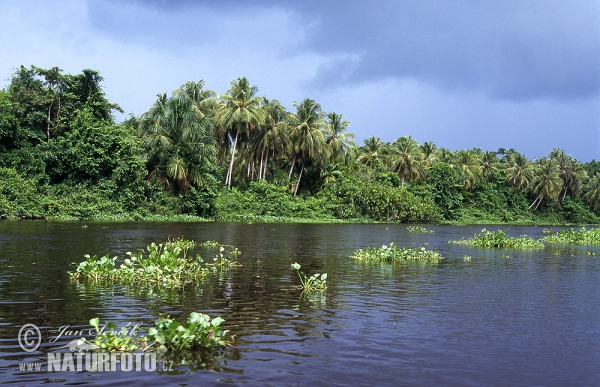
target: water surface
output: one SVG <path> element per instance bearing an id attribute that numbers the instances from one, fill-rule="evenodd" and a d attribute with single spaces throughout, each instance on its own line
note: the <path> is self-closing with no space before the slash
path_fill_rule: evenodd
<path id="1" fill-rule="evenodd" d="M 371 385 L 599 385 L 600 356 L 600 248 L 596 246 L 552 246 L 543 251 L 485 250 L 446 243 L 451 239 L 470 237 L 483 227 L 424 226 L 436 233 L 409 233 L 405 225 L 186 223 L 109 223 L 2 221 L 0 231 L 0 382 L 16 385 L 47 384 L 130 385 Z M 97 316 L 121 326 L 142 321 L 148 327 L 161 313 L 184 318 L 193 310 L 225 318 L 225 327 L 236 334 L 235 345 L 192 374 L 187 367 L 179 367 L 176 374 L 155 373 L 29 372 L 18 370 L 21 362 L 46 361 L 46 352 L 69 341 L 68 337 L 51 344 L 59 326 L 69 325 L 74 329 L 89 329 L 88 320 Z M 182 236 L 196 241 L 215 240 L 238 247 L 243 254 L 237 258 L 243 266 L 219 271 L 211 276 L 207 284 L 180 291 L 149 293 L 121 286 L 102 287 L 70 283 L 67 272 L 87 254 L 122 256 L 154 242 Z M 446 258 L 438 265 L 412 265 L 364 264 L 349 258 L 356 249 L 392 243 L 410 247 L 425 246 L 439 251 Z M 288 268 L 297 261 L 307 274 L 328 272 L 328 292 L 304 297 L 297 289 L 297 274 Z M 38 325 L 44 339 L 40 349 L 28 354 L 19 347 L 17 337 L 20 327 L 28 322 Z M 507 234 L 540 237 L 541 227 L 510 227 Z M 487 227 L 493 230 L 507 227 Z"/>

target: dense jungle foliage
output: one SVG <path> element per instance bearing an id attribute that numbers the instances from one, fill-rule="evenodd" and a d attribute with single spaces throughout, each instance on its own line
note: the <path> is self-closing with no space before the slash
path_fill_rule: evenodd
<path id="1" fill-rule="evenodd" d="M 14 72 L 10 84 L 0 92 L 0 216 L 7 218 L 97 219 L 204 219 L 254 221 L 266 220 L 281 221 L 362 221 L 555 224 L 560 223 L 598 224 L 600 217 L 600 162 L 581 163 L 559 149 L 533 161 L 513 149 L 492 151 L 476 149 L 452 151 L 427 142 L 420 144 L 408 135 L 388 144 L 373 136 L 357 146 L 341 113 L 325 113 L 318 102 L 308 98 L 293 104 L 293 111 L 287 111 L 278 101 L 258 96 L 258 88 L 242 77 L 232 81 L 229 90 L 219 95 L 205 88 L 204 81 L 188 82 L 169 94 L 160 94 L 146 113 L 117 124 L 113 114 L 121 108 L 106 99 L 98 72 L 87 69 L 76 75 L 65 74 L 57 68 L 21 67 Z"/>

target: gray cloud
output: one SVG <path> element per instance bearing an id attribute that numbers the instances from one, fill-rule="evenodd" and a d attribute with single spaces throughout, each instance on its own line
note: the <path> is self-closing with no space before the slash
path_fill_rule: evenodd
<path id="1" fill-rule="evenodd" d="M 182 1 L 144 0 L 145 4 L 163 18 L 169 18 L 169 14 L 177 14 L 181 22 L 163 29 L 160 23 L 128 22 L 118 15 L 107 15 L 101 19 L 105 29 L 114 28 L 105 20 L 115 20 L 120 26 L 131 27 L 130 34 L 157 40 L 178 41 L 210 39 L 218 28 L 212 21 L 212 13 L 250 20 L 266 9 L 277 9 L 289 12 L 291 27 L 307 34 L 301 46 L 295 43 L 289 48 L 289 55 L 312 51 L 323 55 L 337 55 L 340 59 L 321 68 L 311 85 L 333 86 L 372 81 L 385 78 L 416 79 L 453 91 L 481 91 L 498 99 L 519 100 L 542 98 L 585 98 L 600 92 L 600 2 L 595 0 L 551 1 L 532 1 L 506 0 L 493 2 L 467 1 L 407 1 L 385 0 L 372 1 L 354 0 L 342 2 L 314 0 L 293 1 L 289 0 L 241 2 L 232 0 L 220 1 Z M 243 27 L 266 31 L 262 39 L 268 40 L 273 38 L 268 32 L 268 22 Z M 180 15 L 191 9 L 196 10 L 193 21 Z M 141 23 L 145 26 L 139 29 L 135 23 Z"/>

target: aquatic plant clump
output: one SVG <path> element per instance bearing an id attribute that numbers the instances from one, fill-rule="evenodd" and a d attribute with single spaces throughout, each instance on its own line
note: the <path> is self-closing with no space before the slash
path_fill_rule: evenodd
<path id="1" fill-rule="evenodd" d="M 504 231 L 500 230 L 495 232 L 484 229 L 479 234 L 475 234 L 473 238 L 449 241 L 449 243 L 488 248 L 536 249 L 544 249 L 545 245 L 540 241 L 525 235 L 517 237 L 508 237 Z"/>
<path id="2" fill-rule="evenodd" d="M 100 351 L 112 352 L 119 351 L 133 352 L 138 351 L 154 351 L 162 355 L 169 354 L 180 354 L 191 351 L 219 349 L 230 344 L 228 337 L 229 331 L 222 328 L 221 324 L 225 321 L 220 317 L 212 318 L 205 314 L 192 312 L 183 324 L 168 317 L 161 317 L 155 321 L 154 326 L 146 330 L 147 335 L 142 335 L 142 329 L 137 325 L 133 327 L 127 326 L 117 330 L 115 323 L 107 322 L 102 330 L 99 326 L 99 318 L 90 319 L 90 325 L 96 329 L 97 335 L 91 342 L 82 339 L 90 348 Z"/>
<path id="3" fill-rule="evenodd" d="M 326 281 L 327 277 L 327 273 L 316 273 L 309 277 L 304 272 L 300 271 L 301 265 L 295 262 L 296 263 L 291 264 L 291 268 L 296 270 L 299 278 L 301 282 L 301 286 L 305 292 L 320 291 L 325 291 L 327 288 Z"/>
<path id="4" fill-rule="evenodd" d="M 564 229 L 541 238 L 541 240 L 549 243 L 560 244 L 583 244 L 596 245 L 600 244 L 600 228 L 588 230 L 582 228 L 578 230 L 572 228 L 570 229 Z M 549 232 L 544 229 L 545 234 Z"/>
<path id="5" fill-rule="evenodd" d="M 413 232 L 428 233 L 434 233 L 434 231 L 432 230 L 428 230 L 424 227 L 420 226 L 408 226 L 407 228 L 409 232 Z"/>
<path id="6" fill-rule="evenodd" d="M 416 248 L 410 248 L 406 247 L 400 248 L 393 242 L 389 246 L 383 245 L 380 247 L 368 247 L 364 250 L 359 248 L 352 256 L 352 258 L 368 261 L 395 262 L 428 262 L 437 263 L 443 258 L 438 251 L 428 250 L 424 247 Z"/>
<path id="7" fill-rule="evenodd" d="M 140 283 L 149 282 L 164 286 L 183 285 L 193 281 L 197 282 L 203 280 L 209 272 L 208 268 L 203 266 L 203 259 L 198 255 L 188 258 L 188 253 L 196 244 L 192 241 L 181 239 L 175 239 L 159 244 L 153 243 L 148 246 L 146 251 L 142 250 L 137 254 L 129 252 L 125 253 L 129 256 L 117 267 L 117 256 L 110 259 L 108 255 L 101 257 L 86 255 L 86 260 L 78 264 L 75 272 L 68 272 L 71 278 L 76 280 L 113 281 L 127 283 Z"/>

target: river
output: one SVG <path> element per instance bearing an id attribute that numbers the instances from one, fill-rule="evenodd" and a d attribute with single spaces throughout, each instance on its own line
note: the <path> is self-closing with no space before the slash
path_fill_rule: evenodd
<path id="1" fill-rule="evenodd" d="M 431 385 L 600 385 L 600 246 L 548 246 L 544 251 L 486 250 L 451 244 L 447 240 L 472 237 L 484 227 L 424 226 L 435 233 L 412 233 L 400 224 L 295 224 L 193 223 L 0 221 L 0 382 L 15 385 L 166 385 Z M 149 327 L 160 314 L 181 318 L 194 310 L 225 319 L 224 327 L 235 334 L 234 345 L 193 372 L 186 366 L 177 367 L 173 372 L 55 372 L 19 370 L 22 363 L 44 362 L 49 351 L 70 341 L 71 337 L 55 339 L 60 326 L 76 330 L 89 329 L 88 319 L 95 317 L 121 325 L 141 323 Z M 243 253 L 236 258 L 242 266 L 215 271 L 207 284 L 182 291 L 144 292 L 122 286 L 103 287 L 72 283 L 66 273 L 87 254 L 120 256 L 168 238 L 183 237 L 199 242 L 213 240 L 236 246 Z M 446 258 L 438 265 L 365 264 L 349 258 L 356 249 L 392 243 L 409 247 L 424 246 L 438 251 Z M 328 272 L 328 291 L 303 297 L 297 288 L 298 278 L 289 265 L 297 261 L 307 274 Z M 34 324 L 41 330 L 41 346 L 33 352 L 25 352 L 18 343 L 19 329 L 26 324 Z M 490 226 L 489 230 L 504 229 L 510 235 L 542 236 L 542 227 Z"/>

